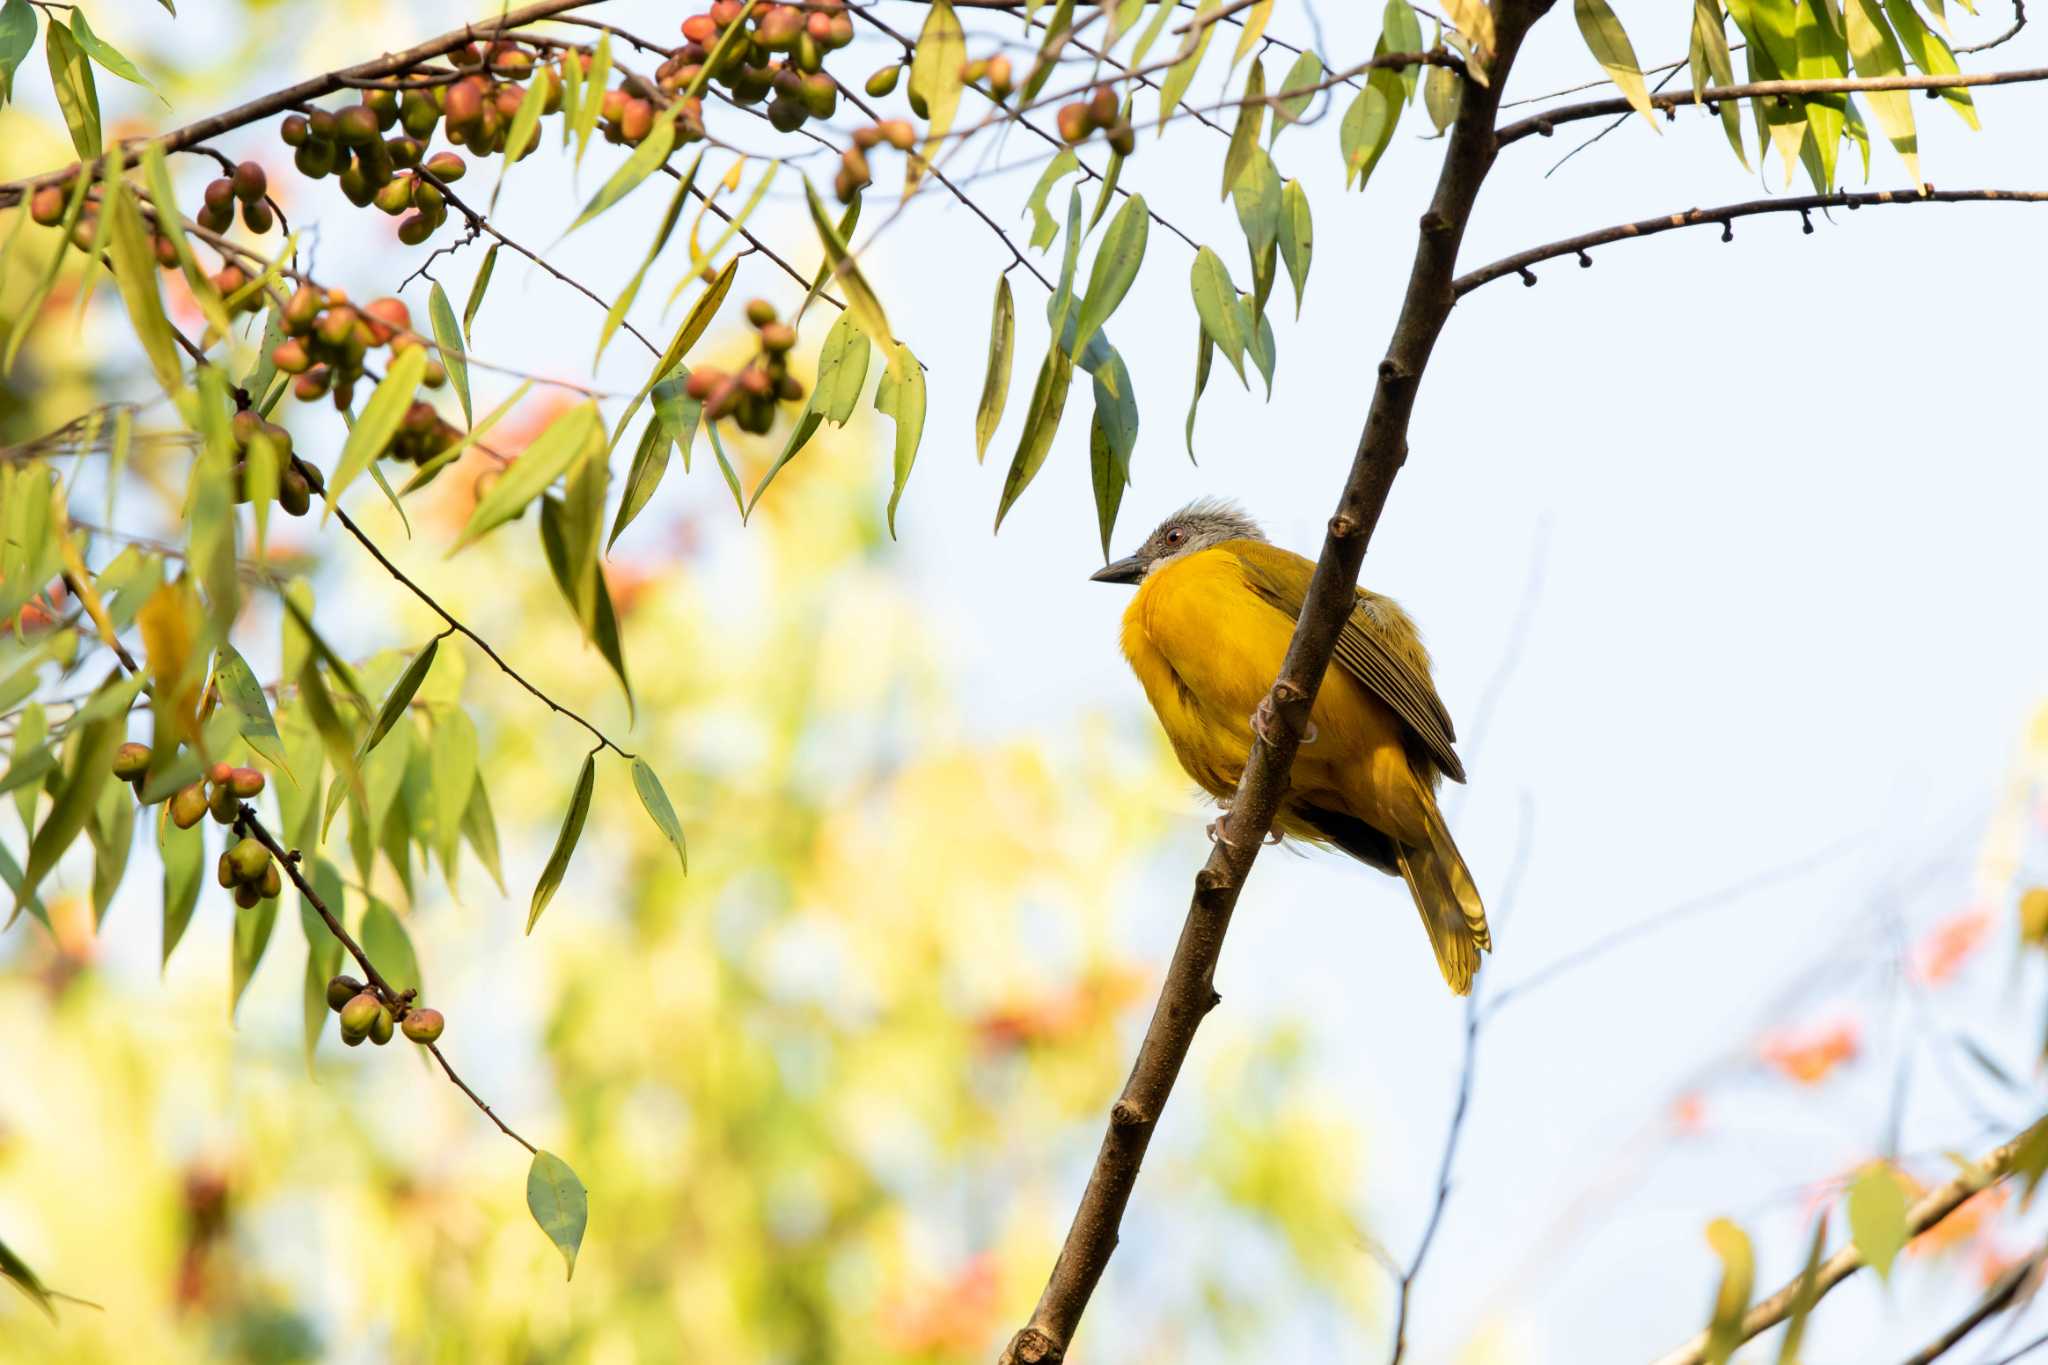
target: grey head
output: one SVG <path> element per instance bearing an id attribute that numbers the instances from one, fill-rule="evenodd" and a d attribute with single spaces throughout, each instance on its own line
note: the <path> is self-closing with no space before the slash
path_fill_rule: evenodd
<path id="1" fill-rule="evenodd" d="M 1142 582 L 1149 573 L 1179 558 L 1231 540 L 1266 540 L 1258 525 L 1237 505 L 1218 499 L 1199 499 L 1166 518 L 1131 556 L 1112 563 L 1091 575 L 1091 581 L 1128 584 Z"/>

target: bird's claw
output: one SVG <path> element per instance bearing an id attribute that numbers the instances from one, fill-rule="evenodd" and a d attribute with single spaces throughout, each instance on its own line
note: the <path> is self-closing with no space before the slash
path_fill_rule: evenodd
<path id="1" fill-rule="evenodd" d="M 1262 699 L 1250 718 L 1251 727 L 1255 734 L 1269 744 L 1277 745 L 1279 741 L 1275 728 L 1278 720 L 1270 694 Z M 1311 719 L 1307 724 L 1300 742 L 1305 745 L 1314 743 L 1318 736 L 1317 728 Z"/>
<path id="2" fill-rule="evenodd" d="M 1223 831 L 1228 811 L 1212 821 L 1206 826 L 1206 833 L 1211 842 L 1220 844 L 1227 848 L 1234 848 L 1235 844 L 1224 836 Z M 1262 842 L 1268 846 L 1278 845 L 1283 837 L 1278 831 L 1268 830 Z"/>

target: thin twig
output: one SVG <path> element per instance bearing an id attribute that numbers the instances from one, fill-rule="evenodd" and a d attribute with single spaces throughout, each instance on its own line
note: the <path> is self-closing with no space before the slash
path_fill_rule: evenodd
<path id="1" fill-rule="evenodd" d="M 1992 1317 L 2012 1306 L 2022 1289 L 2039 1271 L 2048 1250 L 2044 1246 L 2006 1269 L 1965 1316 L 1945 1330 L 1926 1346 L 1903 1361 L 1901 1365 L 1931 1365 Z"/>

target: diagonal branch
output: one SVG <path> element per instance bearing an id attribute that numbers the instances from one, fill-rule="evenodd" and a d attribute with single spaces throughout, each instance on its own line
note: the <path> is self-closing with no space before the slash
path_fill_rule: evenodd
<path id="1" fill-rule="evenodd" d="M 2048 1131 L 2048 1118 L 2044 1118 L 2015 1138 L 1987 1154 L 1972 1168 L 1920 1198 L 1908 1211 L 1906 1227 L 1908 1241 L 1940 1223 L 1972 1196 L 2013 1176 L 2022 1150 L 2031 1141 L 2038 1143 Z M 1742 1320 L 1737 1346 L 1752 1339 L 1788 1317 L 1801 1293 L 1804 1272 L 1749 1310 Z M 1811 1293 L 1814 1302 L 1865 1266 L 1867 1262 L 1853 1244 L 1840 1249 L 1820 1265 Z M 1704 1365 L 1707 1336 L 1704 1332 L 1676 1350 L 1658 1359 L 1654 1365 Z"/>
<path id="2" fill-rule="evenodd" d="M 2048 81 L 2048 67 L 1999 72 L 1751 82 L 1703 89 L 1696 94 L 1689 90 L 1652 95 L 1649 105 L 1669 111 L 1692 103 L 1712 104 L 1724 100 L 1790 95 L 1925 90 L 1945 91 L 1959 88 Z M 1499 144 L 1504 146 L 1532 135 L 1549 136 L 1559 124 L 1628 113 L 1634 107 L 1621 97 L 1559 107 L 1503 126 L 1498 131 Z"/>
<path id="3" fill-rule="evenodd" d="M 1451 286 L 1460 297 L 1486 284 L 1512 274 L 1521 274 L 1525 285 L 1534 286 L 1537 278 L 1529 268 L 1544 261 L 1577 255 L 1583 268 L 1592 264 L 1588 251 L 1612 243 L 1689 227 L 1721 225 L 1725 240 L 1732 240 L 1731 220 L 1765 214 L 1796 212 L 1806 215 L 1814 211 L 1840 207 L 1855 210 L 1866 206 L 1988 202 L 2011 203 L 2048 203 L 2048 191 L 1981 189 L 1944 191 L 1930 190 L 1847 192 L 1761 199 L 1713 208 L 1702 208 L 1612 226 L 1522 251 L 1461 275 Z M 1805 231 L 1814 231 L 1809 219 Z"/>
<path id="4" fill-rule="evenodd" d="M 1549 8 L 1550 0 L 1499 0 L 1493 80 L 1465 91 L 1432 202 L 1422 218 L 1411 277 L 1357 448 L 1282 667 L 1265 704 L 1274 718 L 1271 735 L 1257 734 L 1218 839 L 1196 880 L 1190 907 L 1130 1078 L 1111 1110 L 1109 1125 L 1065 1242 L 1033 1315 L 1002 1353 L 1003 1365 L 1051 1365 L 1065 1358 L 1077 1325 L 1117 1243 L 1120 1224 L 1146 1151 L 1202 1018 L 1219 1000 L 1212 981 L 1231 914 L 1281 801 L 1313 700 L 1332 656 L 1337 633 L 1351 611 L 1361 561 L 1407 450 L 1406 434 L 1422 373 L 1456 299 L 1450 285 L 1463 232 L 1497 147 L 1493 130 L 1500 95 L 1524 33 Z"/>

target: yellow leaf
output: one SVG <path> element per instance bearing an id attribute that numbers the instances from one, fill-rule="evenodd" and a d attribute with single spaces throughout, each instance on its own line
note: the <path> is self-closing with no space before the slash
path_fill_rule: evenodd
<path id="1" fill-rule="evenodd" d="M 1623 27 L 1605 0 L 1575 0 L 1575 18 L 1589 49 L 1634 110 L 1642 114 L 1655 131 L 1660 132 L 1636 55 Z"/>

